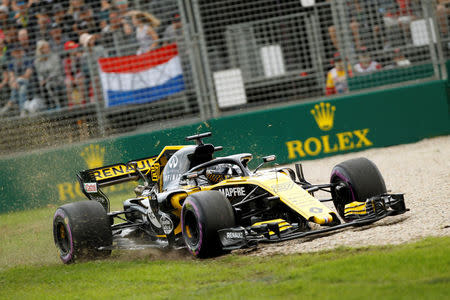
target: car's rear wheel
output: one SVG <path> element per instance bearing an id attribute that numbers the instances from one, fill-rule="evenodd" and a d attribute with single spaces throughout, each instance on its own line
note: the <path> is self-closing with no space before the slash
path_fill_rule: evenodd
<path id="1" fill-rule="evenodd" d="M 371 161 L 365 158 L 355 158 L 343 162 L 335 166 L 332 171 L 330 182 L 334 185 L 331 190 L 333 202 L 339 215 L 346 221 L 350 221 L 344 217 L 345 205 L 355 201 L 362 202 L 371 197 L 386 193 L 386 188 L 384 180 L 376 165 Z"/>
<path id="2" fill-rule="evenodd" d="M 87 260 L 107 257 L 111 254 L 111 250 L 99 250 L 100 247 L 112 246 L 112 233 L 109 219 L 103 206 L 98 201 L 83 201 L 66 204 L 60 207 L 55 211 L 53 222 L 53 232 L 55 244 L 59 250 L 61 260 L 66 264 L 72 263 L 78 260 Z"/>
<path id="3" fill-rule="evenodd" d="M 193 255 L 199 258 L 203 258 L 217 256 L 223 254 L 222 245 L 219 238 L 218 230 L 235 226 L 235 218 L 233 209 L 228 199 L 221 193 L 217 191 L 204 191 L 193 194 L 187 197 L 183 204 L 181 215 L 181 222 L 183 238 L 187 247 Z"/>

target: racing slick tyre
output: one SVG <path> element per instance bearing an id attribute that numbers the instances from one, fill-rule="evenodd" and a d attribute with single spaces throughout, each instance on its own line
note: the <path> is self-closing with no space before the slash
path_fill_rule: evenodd
<path id="1" fill-rule="evenodd" d="M 99 247 L 112 246 L 112 232 L 109 219 L 102 205 L 96 201 L 83 201 L 66 204 L 60 207 L 56 210 L 53 220 L 53 232 L 55 244 L 59 250 L 62 262 L 66 264 L 72 263 L 78 260 L 85 260 L 108 257 L 111 253 L 111 250 L 98 250 Z"/>
<path id="2" fill-rule="evenodd" d="M 191 253 L 196 257 L 201 258 L 213 257 L 226 253 L 222 249 L 222 245 L 219 238 L 218 230 L 235 226 L 235 218 L 233 209 L 228 199 L 221 193 L 217 191 L 203 191 L 191 195 L 187 197 L 183 204 L 181 215 L 182 234 L 186 245 Z"/>
<path id="3" fill-rule="evenodd" d="M 355 158 L 343 162 L 337 165 L 333 168 L 330 180 L 331 184 L 338 184 L 331 188 L 331 193 L 334 205 L 338 213 L 346 222 L 350 221 L 344 217 L 345 205 L 354 201 L 365 202 L 368 198 L 386 193 L 386 188 L 384 180 L 379 170 L 373 162 L 365 158 Z"/>

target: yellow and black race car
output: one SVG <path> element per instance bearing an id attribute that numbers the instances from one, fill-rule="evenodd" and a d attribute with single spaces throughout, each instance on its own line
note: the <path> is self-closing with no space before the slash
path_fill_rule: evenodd
<path id="1" fill-rule="evenodd" d="M 312 184 L 306 181 L 300 164 L 296 164 L 295 170 L 274 168 L 261 171 L 260 167 L 275 160 L 275 155 L 264 157 L 262 163 L 253 171 L 247 167 L 252 155 L 247 153 L 213 158 L 213 154 L 223 148 L 203 143 L 203 139 L 211 134 L 205 133 L 185 138 L 196 141 L 196 145 L 180 146 L 166 146 L 159 155 L 138 160 L 79 172 L 78 177 L 83 192 L 89 200 L 66 204 L 56 210 L 53 223 L 54 241 L 60 252 L 60 258 L 65 264 L 81 259 L 90 259 L 108 256 L 113 249 L 140 249 L 149 247 L 170 248 L 187 248 L 195 256 L 200 258 L 217 256 L 235 249 L 255 246 L 261 242 L 277 242 L 322 233 L 350 226 L 359 226 L 371 223 L 391 215 L 407 212 L 402 194 L 388 194 L 382 177 L 377 167 L 366 158 L 351 159 L 337 165 L 332 170 L 330 184 Z M 110 212 L 109 199 L 100 188 L 132 180 L 142 182 L 135 189 L 136 197 L 123 202 L 123 211 Z M 330 192 L 330 199 L 318 200 L 313 196 L 318 190 Z M 324 205 L 324 201 L 333 201 L 337 214 Z"/>

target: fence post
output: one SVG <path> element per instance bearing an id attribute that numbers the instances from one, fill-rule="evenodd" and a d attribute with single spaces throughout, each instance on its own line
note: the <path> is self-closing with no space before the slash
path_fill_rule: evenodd
<path id="1" fill-rule="evenodd" d="M 344 62 L 344 68 L 347 79 L 349 75 L 347 67 L 350 61 L 351 63 L 350 56 L 350 52 L 347 48 L 347 41 L 351 42 L 351 36 L 349 39 L 349 34 L 352 34 L 349 31 L 349 23 L 347 19 L 346 14 L 345 8 L 342 0 L 337 0 L 335 1 L 330 1 L 333 21 L 336 33 L 336 37 L 338 42 L 340 55 Z"/>
<path id="2" fill-rule="evenodd" d="M 190 0 L 182 1 L 184 0 L 178 0 L 179 5 L 183 31 L 184 39 L 186 45 L 186 49 L 189 49 L 188 53 L 191 66 L 192 70 L 192 77 L 196 92 L 200 115 L 201 120 L 206 120 L 209 114 L 206 108 L 205 100 L 204 95 L 205 91 L 204 82 L 202 82 L 202 76 L 200 75 L 201 69 L 199 66 L 198 57 L 198 37 L 193 15 L 192 10 L 192 4 Z"/>
<path id="3" fill-rule="evenodd" d="M 428 41 L 430 54 L 432 62 L 434 73 L 436 78 L 439 78 L 439 70 L 438 59 L 436 53 L 436 46 L 440 47 L 439 43 L 438 38 L 438 32 L 435 32 L 436 40 L 437 45 L 434 45 L 432 26 L 429 21 L 430 19 L 434 21 L 431 22 L 434 23 L 435 21 L 430 14 L 429 6 L 427 6 L 431 3 L 427 3 L 427 1 L 422 0 L 421 2 L 424 15 L 425 25 L 427 32 L 426 32 L 429 39 Z"/>
<path id="4" fill-rule="evenodd" d="M 182 23 L 184 42 L 188 50 L 188 54 L 192 73 L 192 78 L 199 107 L 200 116 L 201 120 L 206 120 L 211 115 L 209 111 L 206 98 L 207 90 L 203 78 L 205 77 L 202 72 L 201 62 L 199 58 L 200 54 L 198 39 L 198 30 L 196 27 L 191 0 L 178 0 L 178 4 Z"/>
<path id="5" fill-rule="evenodd" d="M 309 17 L 310 23 L 308 27 L 308 33 L 310 32 L 311 37 L 310 50 L 312 56 L 313 62 L 313 68 L 317 69 L 318 77 L 318 83 L 321 87 L 322 91 L 326 91 L 326 78 L 327 74 L 324 71 L 324 63 L 322 58 L 324 54 L 323 51 L 323 46 L 319 38 L 320 34 L 318 29 L 319 27 L 319 22 L 317 19 L 318 14 L 316 8 L 313 14 Z M 317 51 L 314 49 L 313 45 L 317 46 L 316 47 Z"/>
<path id="6" fill-rule="evenodd" d="M 198 0 L 193 0 L 193 8 L 194 18 L 198 31 L 199 53 L 199 57 L 201 62 L 201 66 L 203 66 L 204 79 L 206 82 L 207 87 L 206 94 L 208 98 L 212 115 L 212 117 L 217 117 L 218 115 L 217 99 L 216 98 L 214 85 L 212 81 L 211 66 L 210 68 L 208 53 L 205 42 L 203 28 Z"/>
<path id="7" fill-rule="evenodd" d="M 93 63 L 93 59 L 92 57 L 93 53 L 87 53 L 87 54 L 89 73 L 91 79 L 93 90 L 93 95 L 95 100 L 95 104 L 97 119 L 100 134 L 101 138 L 105 136 L 105 123 L 103 114 L 103 110 L 100 104 L 100 98 L 97 92 L 99 90 L 96 88 L 102 89 L 102 86 L 97 87 L 97 80 L 96 75 L 93 69 L 94 66 L 98 68 L 98 65 L 96 59 Z M 89 87 L 87 87 L 88 89 L 88 96 L 89 94 Z"/>
<path id="8" fill-rule="evenodd" d="M 444 59 L 443 47 L 440 28 L 439 28 L 438 24 L 436 8 L 436 1 L 431 1 L 429 2 L 425 1 L 425 3 L 428 14 L 432 20 L 432 24 L 434 31 L 436 35 L 437 59 L 437 63 L 439 64 L 441 73 L 441 79 L 446 80 L 447 80 L 448 76 L 447 71 L 445 57 Z M 428 32 L 432 29 L 428 28 L 431 25 L 427 23 L 428 27 L 427 25 Z"/>

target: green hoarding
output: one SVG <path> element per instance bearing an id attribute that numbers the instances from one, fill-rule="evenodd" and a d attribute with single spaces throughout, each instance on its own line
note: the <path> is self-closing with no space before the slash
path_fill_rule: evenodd
<path id="1" fill-rule="evenodd" d="M 330 99 L 325 98 L 320 101 L 293 105 L 214 119 L 205 122 L 177 128 L 106 140 L 90 144 L 77 145 L 66 148 L 30 154 L 0 160 L 0 212 L 4 212 L 44 206 L 50 204 L 56 205 L 82 199 L 75 175 L 78 170 L 101 166 L 157 154 L 166 145 L 174 145 L 185 144 L 184 136 L 210 131 L 214 134 L 207 142 L 224 146 L 224 151 L 218 155 L 246 152 L 252 153 L 255 159 L 268 154 L 277 154 L 279 164 L 362 150 L 372 147 L 380 147 L 413 142 L 427 137 L 450 134 L 448 95 L 445 81 L 436 81 L 423 84 L 363 94 Z M 130 188 L 125 186 L 112 188 L 111 193 Z"/>

